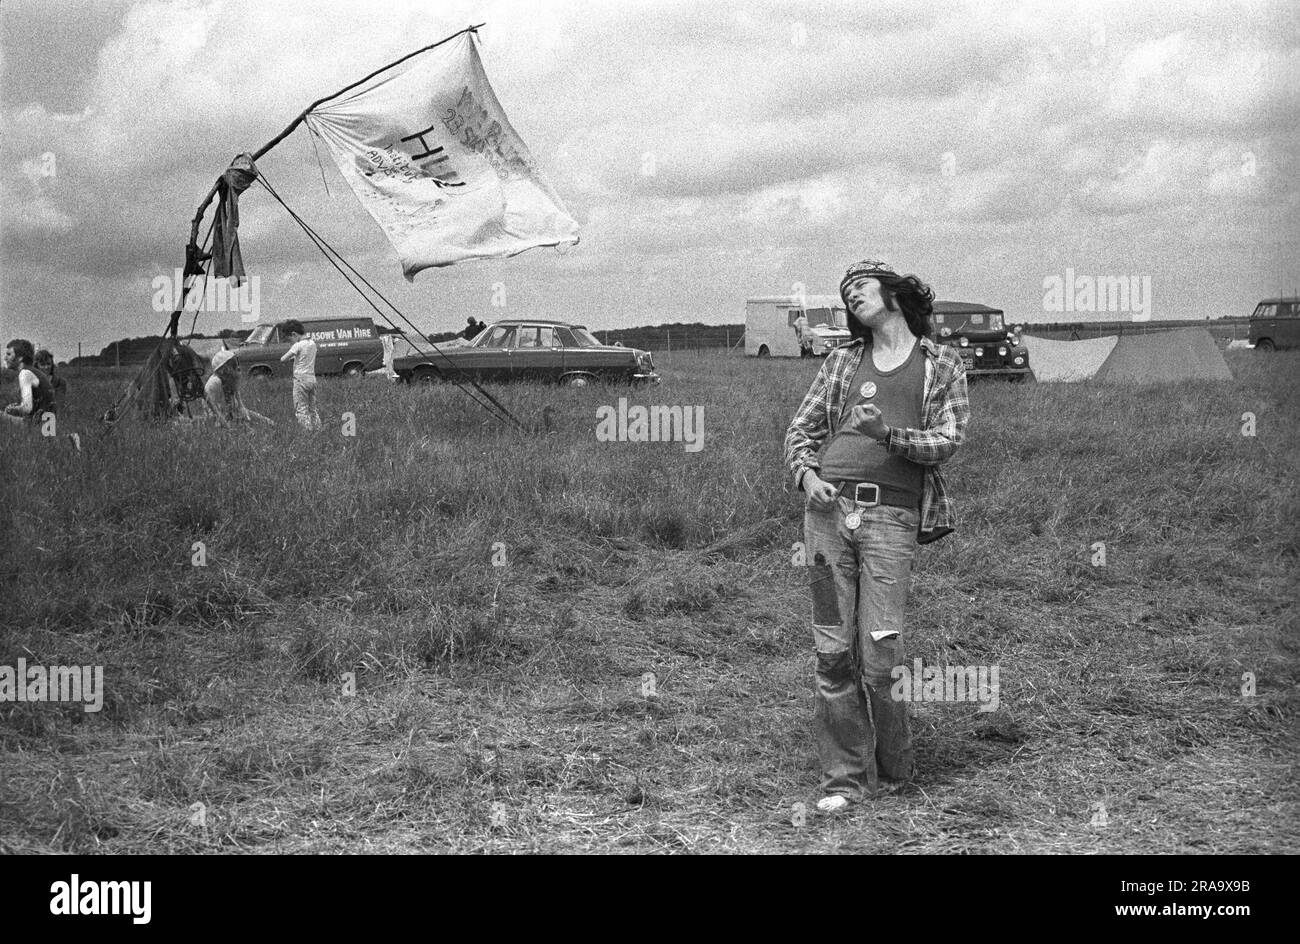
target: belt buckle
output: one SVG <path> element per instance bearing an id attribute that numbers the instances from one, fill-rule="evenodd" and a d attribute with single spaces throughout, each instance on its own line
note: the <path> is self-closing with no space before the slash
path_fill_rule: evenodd
<path id="1" fill-rule="evenodd" d="M 879 485 L 872 483 L 859 483 L 855 486 L 854 501 L 856 505 L 866 507 L 873 507 L 880 505 L 880 490 Z M 870 501 L 862 498 L 863 489 L 871 489 L 873 496 Z"/>

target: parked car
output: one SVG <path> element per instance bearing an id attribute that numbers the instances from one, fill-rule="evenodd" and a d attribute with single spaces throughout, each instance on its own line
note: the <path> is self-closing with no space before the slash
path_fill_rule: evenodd
<path id="1" fill-rule="evenodd" d="M 471 343 L 454 346 L 439 344 L 435 354 L 432 344 L 422 345 L 423 351 L 394 357 L 394 370 L 407 382 L 430 382 L 439 379 L 440 374 L 448 378 L 499 381 L 522 379 L 552 381 L 575 387 L 606 381 L 658 383 L 660 379 L 648 351 L 602 344 L 584 326 L 544 320 L 508 320 L 495 323 L 478 334 Z"/>
<path id="2" fill-rule="evenodd" d="M 1293 296 L 1266 299 L 1260 302 L 1249 318 L 1249 341 L 1256 350 L 1268 352 L 1274 350 L 1300 347 L 1300 297 Z"/>
<path id="3" fill-rule="evenodd" d="M 317 343 L 316 372 L 318 376 L 341 375 L 358 378 L 367 371 L 381 367 L 383 363 L 383 347 L 373 320 L 367 317 L 343 318 L 298 318 L 305 330 Z M 292 362 L 281 362 L 280 358 L 290 348 L 290 341 L 282 335 L 278 322 L 257 324 L 237 351 L 240 372 L 252 378 L 289 377 L 292 372 Z"/>
<path id="4" fill-rule="evenodd" d="M 963 359 L 968 376 L 1000 376 L 1016 381 L 1023 381 L 1031 376 L 1028 351 L 1016 331 L 1005 327 L 1004 311 L 973 303 L 938 301 L 933 304 L 932 331 L 935 340 L 953 346 Z"/>

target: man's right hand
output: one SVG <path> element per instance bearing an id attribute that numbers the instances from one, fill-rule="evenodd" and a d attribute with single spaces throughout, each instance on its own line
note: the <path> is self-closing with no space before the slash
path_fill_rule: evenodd
<path id="1" fill-rule="evenodd" d="M 834 507 L 837 490 L 836 486 L 822 480 L 814 470 L 810 469 L 805 472 L 801 484 L 806 496 L 806 506 L 819 511 L 825 511 Z"/>

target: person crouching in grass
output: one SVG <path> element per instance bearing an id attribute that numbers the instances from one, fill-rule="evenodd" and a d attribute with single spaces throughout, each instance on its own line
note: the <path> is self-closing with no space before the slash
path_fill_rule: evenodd
<path id="1" fill-rule="evenodd" d="M 217 425 L 228 428 L 232 421 L 250 423 L 255 420 L 272 426 L 275 422 L 263 415 L 247 409 L 244 405 L 239 390 L 239 375 L 235 352 L 223 348 L 214 356 L 212 362 L 212 372 L 204 387 L 204 400 Z"/>
<path id="2" fill-rule="evenodd" d="M 851 803 L 877 794 L 881 777 L 901 785 L 913 776 L 913 751 L 906 702 L 891 699 L 892 669 L 904 663 L 904 612 L 915 549 L 953 531 L 954 506 L 938 469 L 963 443 L 969 416 L 966 377 L 960 356 L 928 338 L 934 293 L 915 276 L 900 276 L 883 262 L 865 261 L 850 268 L 840 285 L 853 340 L 830 353 L 791 422 L 785 441 L 785 461 L 805 499 L 805 545 L 811 584 L 813 636 L 817 656 L 815 724 L 824 795 L 817 805 L 822 812 L 838 812 Z"/>
<path id="3" fill-rule="evenodd" d="M 321 421 L 316 405 L 316 384 L 315 365 L 318 346 L 306 333 L 305 329 L 299 321 L 291 319 L 282 323 L 281 330 L 292 343 L 288 351 L 282 356 L 281 361 L 293 359 L 293 399 L 295 414 L 300 425 L 309 430 L 316 431 L 321 429 Z"/>

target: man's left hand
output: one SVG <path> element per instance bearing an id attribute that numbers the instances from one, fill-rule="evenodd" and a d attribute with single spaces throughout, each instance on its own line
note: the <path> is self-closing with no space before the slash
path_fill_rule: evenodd
<path id="1" fill-rule="evenodd" d="M 860 404 L 851 411 L 849 419 L 849 427 L 875 440 L 883 439 L 890 427 L 884 422 L 880 408 L 873 404 Z"/>

